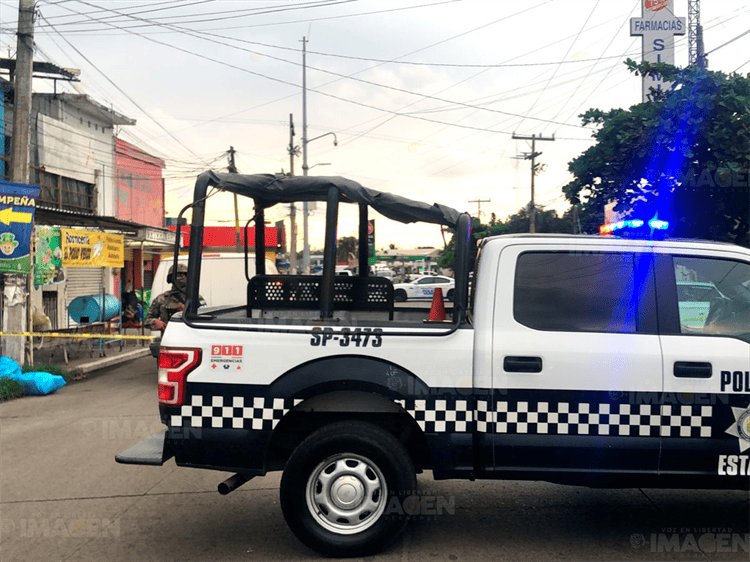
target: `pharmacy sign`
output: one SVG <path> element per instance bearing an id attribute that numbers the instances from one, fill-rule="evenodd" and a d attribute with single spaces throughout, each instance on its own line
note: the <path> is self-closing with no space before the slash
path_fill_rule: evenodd
<path id="1" fill-rule="evenodd" d="M 687 28 L 685 18 L 675 16 L 673 8 L 674 0 L 642 0 L 642 17 L 630 19 L 630 36 L 642 36 L 642 58 L 643 62 L 675 64 L 674 45 L 674 35 L 685 35 Z M 643 101 L 647 102 L 651 87 L 657 90 L 666 90 L 671 86 L 671 82 L 664 81 L 661 77 L 653 76 L 643 76 Z"/>

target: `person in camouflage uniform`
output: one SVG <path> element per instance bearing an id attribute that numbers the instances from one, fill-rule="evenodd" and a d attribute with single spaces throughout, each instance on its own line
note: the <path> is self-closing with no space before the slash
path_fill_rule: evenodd
<path id="1" fill-rule="evenodd" d="M 184 309 L 187 272 L 187 265 L 180 263 L 177 266 L 177 272 L 172 276 L 172 267 L 167 275 L 172 277 L 171 281 L 172 285 L 171 289 L 159 295 L 151 302 L 145 323 L 145 327 L 154 330 L 164 331 L 169 320 L 175 313 Z"/>

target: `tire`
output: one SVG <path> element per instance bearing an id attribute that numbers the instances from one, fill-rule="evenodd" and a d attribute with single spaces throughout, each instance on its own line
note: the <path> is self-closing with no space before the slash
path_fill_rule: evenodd
<path id="1" fill-rule="evenodd" d="M 407 300 L 407 296 L 406 292 L 402 289 L 397 289 L 394 294 L 394 301 L 397 302 L 404 302 Z"/>
<path id="2" fill-rule="evenodd" d="M 280 501 L 283 514 L 290 529 L 302 543 L 325 556 L 338 557 L 364 556 L 374 554 L 382 550 L 402 533 L 408 522 L 408 518 L 400 507 L 416 488 L 416 474 L 411 458 L 403 445 L 391 434 L 374 424 L 366 422 L 347 421 L 333 423 L 314 432 L 297 447 L 287 462 L 281 480 Z"/>
<path id="3" fill-rule="evenodd" d="M 448 301 L 453 301 L 454 293 L 454 289 L 450 289 L 447 293 L 446 298 Z"/>

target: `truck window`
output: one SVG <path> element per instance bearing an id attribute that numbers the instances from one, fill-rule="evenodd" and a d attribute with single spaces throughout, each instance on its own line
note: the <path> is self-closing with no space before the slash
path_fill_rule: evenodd
<path id="1" fill-rule="evenodd" d="M 636 333 L 636 316 L 634 255 L 630 253 L 575 253 L 553 252 L 527 252 L 519 256 L 516 270 L 514 296 L 514 318 L 520 323 L 533 329 L 549 331 Z"/>
<path id="2" fill-rule="evenodd" d="M 682 257 L 676 256 L 674 260 L 681 334 L 701 334 L 725 336 L 736 336 L 750 342 L 750 264 L 726 259 Z"/>

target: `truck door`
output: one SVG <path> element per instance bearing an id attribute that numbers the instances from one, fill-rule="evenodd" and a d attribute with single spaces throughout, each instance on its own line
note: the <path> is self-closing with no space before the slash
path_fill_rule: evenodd
<path id="1" fill-rule="evenodd" d="M 490 427 L 494 435 L 495 468 L 498 473 L 524 473 L 549 480 L 545 475 L 562 475 L 567 481 L 601 479 L 612 482 L 621 477 L 656 473 L 658 464 L 660 395 L 662 390 L 662 361 L 656 322 L 653 262 L 649 251 L 628 251 L 628 247 L 594 245 L 590 247 L 534 246 L 528 244 L 505 247 L 500 256 L 495 300 L 492 369 L 494 397 Z"/>
<path id="2" fill-rule="evenodd" d="M 745 257 L 718 253 L 707 258 L 704 251 L 700 257 L 686 253 L 681 255 L 660 254 L 656 255 L 657 290 L 664 369 L 663 415 L 669 415 L 669 423 L 663 430 L 660 475 L 664 479 L 698 477 L 705 482 L 706 476 L 712 476 L 735 488 L 729 481 L 741 479 L 746 482 L 750 471 L 750 315 L 750 264 Z"/>

